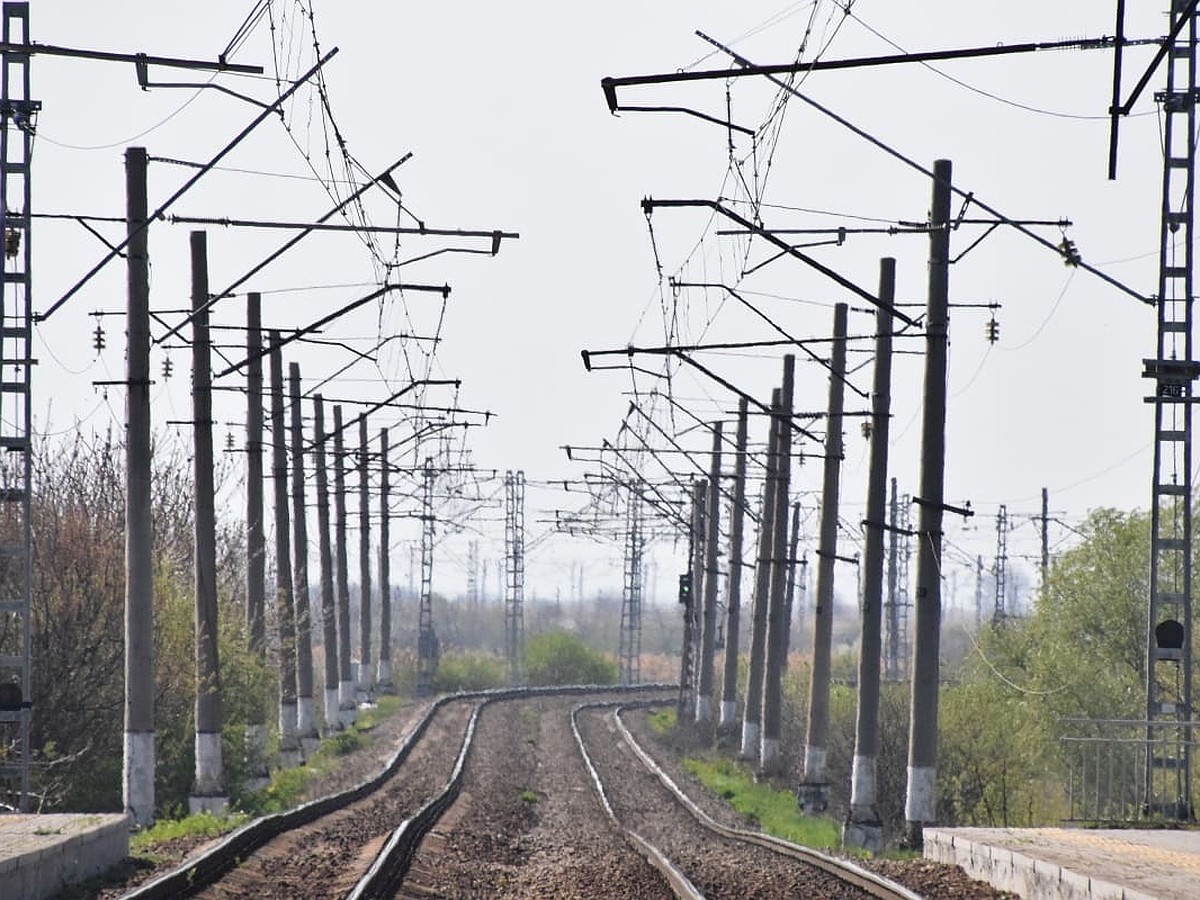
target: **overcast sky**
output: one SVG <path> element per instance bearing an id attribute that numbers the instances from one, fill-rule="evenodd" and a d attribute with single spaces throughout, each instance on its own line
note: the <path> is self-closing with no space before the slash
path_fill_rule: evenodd
<path id="1" fill-rule="evenodd" d="M 321 50 L 340 48 L 324 75 L 330 107 L 350 153 L 372 175 L 412 151 L 395 175 L 409 214 L 376 191 L 366 210 L 375 224 L 514 231 L 497 256 L 442 254 L 394 270 L 405 283 L 452 286 L 450 298 L 410 292 L 342 319 L 326 335 L 364 351 L 392 330 L 441 336 L 431 368 L 421 341 L 395 342 L 322 390 L 337 399 L 375 401 L 404 385 L 409 374 L 463 380 L 457 402 L 498 416 L 467 434 L 472 461 L 484 470 L 524 469 L 529 479 L 529 540 L 543 533 L 552 510 L 578 506 L 582 499 L 535 483 L 583 475 L 560 448 L 614 440 L 634 387 L 643 395 L 664 381 L 618 372 L 584 372 L 579 350 L 661 344 L 673 310 L 675 340 L 753 341 L 777 336 L 719 289 L 670 291 L 665 278 L 735 285 L 796 338 L 828 335 L 835 301 L 864 305 L 818 274 L 786 259 L 743 274 L 770 255 L 765 245 L 721 234 L 703 210 L 658 209 L 647 228 L 641 198 L 760 198 L 763 224 L 776 228 L 881 227 L 926 219 L 929 180 L 795 99 L 779 110 L 777 90 L 760 80 L 711 83 L 629 90 L 622 102 L 691 107 L 759 133 L 752 139 L 683 114 L 607 112 L 600 78 L 730 66 L 729 58 L 695 35 L 697 28 L 759 64 L 822 55 L 822 59 L 1111 34 L 1112 3 L 855 2 L 849 15 L 836 3 L 509 3 L 317 3 L 312 7 Z M 1096 506 L 1146 507 L 1149 497 L 1153 425 L 1140 368 L 1154 348 L 1154 310 L 1011 230 L 998 229 L 953 266 L 950 287 L 955 303 L 999 302 L 1000 343 L 985 340 L 986 310 L 953 311 L 946 488 L 949 502 L 970 501 L 980 516 L 949 529 L 948 572 L 965 599 L 972 576 L 958 563 L 994 555 L 996 507 L 1005 503 L 1013 517 L 1010 555 L 1037 554 L 1040 490 L 1048 487 L 1054 515 L 1074 525 Z M 1147 97 L 1123 125 L 1119 181 L 1105 179 L 1111 51 L 1049 53 L 918 66 L 813 73 L 798 83 L 801 91 L 922 165 L 951 158 L 955 184 L 1014 219 L 1065 220 L 1083 258 L 1145 296 L 1156 290 L 1160 177 L 1159 122 Z M 206 162 L 256 115 L 254 106 L 214 90 L 137 88 L 132 66 L 38 56 L 33 65 L 34 95 L 43 102 L 35 154 L 34 203 L 41 213 L 123 214 L 122 150 L 137 143 L 159 158 Z M 319 100 L 306 89 L 286 112 L 290 132 L 270 120 L 224 162 L 178 203 L 174 213 L 312 222 L 333 205 L 328 193 L 312 176 L 302 149 L 323 173 L 327 128 Z M 124 397 L 91 383 L 123 376 L 123 324 L 106 317 L 107 349 L 92 350 L 93 312 L 123 309 L 124 270 L 113 264 L 37 330 L 35 405 L 40 425 L 53 432 L 121 426 Z M 222 2 L 198 10 L 151 2 L 68 3 L 32 3 L 33 39 L 49 44 L 210 59 L 222 52 L 255 4 Z M 345 234 L 313 237 L 247 285 L 263 292 L 268 326 L 299 327 L 367 292 L 383 270 L 360 240 Z M 843 244 L 811 250 L 824 264 L 873 291 L 881 256 L 896 257 L 901 300 L 924 302 L 927 237 L 849 234 Z M 105 247 L 75 223 L 39 220 L 35 239 L 35 309 L 46 309 L 101 257 Z M 588 560 L 590 586 L 620 588 L 620 546 L 554 539 L 531 550 L 527 594 L 570 596 L 571 563 Z M 277 2 L 230 58 L 294 76 L 312 62 L 312 38 L 295 2 Z M 905 354 L 895 364 L 892 469 L 904 492 L 916 491 L 921 357 Z M 162 223 L 150 234 L 155 309 L 180 309 L 188 303 L 187 226 Z M 284 233 L 209 228 L 211 287 L 221 289 L 284 240 Z M 176 374 L 155 386 L 155 423 L 186 447 L 189 430 L 164 423 L 189 418 L 187 349 L 154 348 L 155 373 L 169 354 Z M 779 352 L 707 355 L 705 363 L 764 401 L 780 374 Z M 846 428 L 842 518 L 855 534 L 865 495 L 867 445 L 853 419 Z M 671 382 L 675 396 L 704 420 L 727 415 L 736 402 L 716 384 L 684 373 Z M 451 595 L 464 589 L 465 534 L 442 541 L 434 588 Z M 447 246 L 487 248 L 489 242 L 381 237 L 379 259 L 404 261 Z M 309 346 L 295 353 L 309 387 L 351 361 L 345 349 Z M 817 365 L 799 365 L 797 406 L 823 410 L 828 382 Z M 194 171 L 158 161 L 149 175 L 152 208 Z M 652 548 L 660 600 L 670 592 L 679 559 L 669 543 Z M 229 393 L 218 398 L 219 441 L 241 428 L 243 397 Z M 814 540 L 818 460 L 800 467 L 797 482 Z M 502 554 L 499 507 L 477 521 L 486 559 Z M 1164 30 L 1158 10 L 1130 10 L 1129 35 L 1150 38 Z M 274 80 L 220 78 L 215 82 L 261 99 L 274 99 Z M 393 530 L 401 585 L 417 524 L 403 520 Z M 245 315 L 241 297 L 217 305 L 215 324 L 238 325 Z M 869 356 L 852 352 L 856 387 L 870 389 Z M 155 81 L 202 82 L 209 75 L 158 69 Z M 956 256 L 984 232 L 966 224 L 952 238 Z M 1126 54 L 1129 84 L 1150 56 L 1145 49 Z M 854 570 L 841 566 L 839 593 L 853 597 Z M 855 311 L 850 332 L 869 335 L 872 318 Z M 680 440 L 691 449 L 708 448 L 707 436 L 694 430 Z M 429 389 L 428 404 L 451 403 L 454 389 Z M 1054 546 L 1069 545 L 1070 530 L 1054 525 Z M 1056 226 L 1037 228 L 1053 244 L 1064 236 Z M 373 423 L 402 428 L 395 412 Z M 846 408 L 862 411 L 867 401 L 852 394 Z M 112 240 L 118 225 L 97 225 Z"/>

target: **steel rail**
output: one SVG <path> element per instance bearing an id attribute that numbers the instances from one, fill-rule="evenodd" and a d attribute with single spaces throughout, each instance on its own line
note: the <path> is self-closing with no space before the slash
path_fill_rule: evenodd
<path id="1" fill-rule="evenodd" d="M 853 863 L 770 835 L 725 826 L 715 821 L 696 805 L 638 743 L 620 718 L 623 709 L 636 708 L 634 704 L 617 704 L 611 716 L 623 739 L 638 758 L 676 798 L 685 809 L 705 828 L 728 839 L 748 843 L 808 864 L 864 891 L 880 900 L 922 900 L 919 894 Z"/>
<path id="2" fill-rule="evenodd" d="M 593 788 L 606 815 L 623 836 L 663 877 L 675 895 L 683 900 L 704 900 L 704 894 L 662 852 L 643 837 L 620 823 L 609 801 L 600 776 L 587 751 L 578 726 L 578 714 L 586 710 L 611 707 L 613 703 L 605 702 L 580 704 L 573 709 L 571 715 L 571 728 L 584 763 L 589 773 Z"/>
<path id="3" fill-rule="evenodd" d="M 494 702 L 541 696 L 566 696 L 601 693 L 633 693 L 654 690 L 674 690 L 677 686 L 650 684 L 636 686 L 594 685 L 540 688 L 520 688 L 467 692 L 446 695 L 431 703 L 404 738 L 397 750 L 378 774 L 355 787 L 314 800 L 288 811 L 258 818 L 235 830 L 201 854 L 184 862 L 178 867 L 124 895 L 122 900 L 174 900 L 192 896 L 213 885 L 270 841 L 284 833 L 304 827 L 373 794 L 399 772 L 440 711 L 451 703 L 467 700 L 480 700 L 473 715 L 456 770 L 460 787 L 452 787 L 455 777 L 413 817 L 424 816 L 430 821 L 418 837 L 415 827 L 409 826 L 407 839 L 389 841 L 380 855 L 399 853 L 397 860 L 375 860 L 370 869 L 397 870 L 402 881 L 420 839 L 452 803 L 454 798 L 447 796 L 447 787 L 456 792 L 461 787 L 461 768 L 473 738 L 473 724 L 481 709 Z M 364 893 L 363 898 L 383 895 Z"/>

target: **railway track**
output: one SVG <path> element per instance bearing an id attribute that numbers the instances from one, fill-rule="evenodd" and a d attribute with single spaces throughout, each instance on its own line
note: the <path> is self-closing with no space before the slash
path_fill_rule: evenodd
<path id="1" fill-rule="evenodd" d="M 674 898 L 761 898 L 789 896 L 914 900 L 916 895 L 844 862 L 758 834 L 718 825 L 692 804 L 636 742 L 616 713 L 622 705 L 662 701 L 661 689 L 519 689 L 453 696 L 435 702 L 414 725 L 383 773 L 358 787 L 246 825 L 185 866 L 125 896 L 141 900 L 171 897 L 234 898 L 347 898 L 351 900 L 439 897 Z M 580 704 L 583 694 L 605 698 Z M 597 815 L 597 797 L 609 819 Z"/>
<path id="2" fill-rule="evenodd" d="M 849 862 L 766 835 L 722 825 L 703 812 L 670 778 L 641 747 L 620 718 L 622 703 L 581 704 L 572 715 L 579 748 L 594 776 L 594 785 L 608 814 L 664 875 L 679 898 L 736 898 L 750 900 L 792 896 L 889 900 L 920 900 L 916 894 Z"/>
<path id="3" fill-rule="evenodd" d="M 238 829 L 189 862 L 125 895 L 126 900 L 165 900 L 169 898 L 198 897 L 208 900 L 241 898 L 302 900 L 308 898 L 353 897 L 358 898 L 393 897 L 423 836 L 457 797 L 477 720 L 483 708 L 501 701 L 560 696 L 575 697 L 613 689 L 575 688 L 517 689 L 452 695 L 438 700 L 418 719 L 384 769 L 377 776 L 353 788 L 314 801 L 287 812 L 260 818 Z"/>

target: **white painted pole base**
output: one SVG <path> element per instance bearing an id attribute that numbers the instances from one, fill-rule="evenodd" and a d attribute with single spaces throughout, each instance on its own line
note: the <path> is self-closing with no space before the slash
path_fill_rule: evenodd
<path id="1" fill-rule="evenodd" d="M 733 729 L 737 723 L 737 705 L 736 701 L 722 701 L 720 709 L 720 717 L 719 726 L 723 729 Z"/>
<path id="2" fill-rule="evenodd" d="M 763 773 L 770 775 L 779 774 L 782 770 L 781 740 L 777 738 L 763 738 L 761 745 L 760 767 Z"/>
<path id="3" fill-rule="evenodd" d="M 324 713 L 326 730 L 327 734 L 345 729 L 341 719 L 339 691 L 337 687 L 324 689 Z"/>
<path id="4" fill-rule="evenodd" d="M 317 737 L 314 699 L 310 697 L 300 697 L 297 701 L 297 736 L 302 739 Z"/>
<path id="5" fill-rule="evenodd" d="M 219 795 L 224 794 L 223 775 L 223 759 L 220 733 L 206 732 L 196 732 L 194 741 L 195 753 L 195 782 L 192 793 L 200 796 Z"/>
<path id="6" fill-rule="evenodd" d="M 876 853 L 883 850 L 883 828 L 876 801 L 876 756 L 855 755 L 852 763 L 851 806 L 849 819 L 843 829 L 843 845 Z"/>
<path id="7" fill-rule="evenodd" d="M 739 750 L 738 757 L 743 760 L 748 760 L 756 758 L 759 748 L 759 737 L 760 727 L 759 723 L 746 720 L 743 722 L 741 746 Z"/>
<path id="8" fill-rule="evenodd" d="M 826 768 L 827 752 L 825 748 L 807 744 L 805 748 L 804 771 L 804 782 L 820 783 L 827 781 L 825 772 Z"/>
<path id="9" fill-rule="evenodd" d="M 280 704 L 279 715 L 280 742 L 278 760 L 279 767 L 284 769 L 296 767 L 304 761 L 300 746 L 297 731 L 297 704 L 293 702 L 286 702 Z"/>
<path id="10" fill-rule="evenodd" d="M 246 726 L 245 743 L 246 774 L 241 787 L 247 793 L 259 792 L 268 786 L 270 773 L 266 752 L 267 731 L 265 726 L 260 724 L 251 724 Z"/>
<path id="11" fill-rule="evenodd" d="M 383 692 L 390 692 L 393 686 L 392 679 L 392 669 L 390 660 L 380 660 L 378 665 L 377 676 L 377 684 Z"/>
<path id="12" fill-rule="evenodd" d="M 222 815 L 227 811 L 229 799 L 223 785 L 223 763 L 220 733 L 206 732 L 197 732 L 195 736 L 195 783 L 189 799 L 189 811 L 193 814 L 204 812 L 216 815 Z"/>
<path id="13" fill-rule="evenodd" d="M 805 745 L 805 759 L 803 780 L 797 790 L 798 803 L 801 809 L 810 814 L 824 813 L 828 808 L 830 788 L 825 772 L 827 752 L 825 748 L 812 745 Z"/>
<path id="14" fill-rule="evenodd" d="M 155 732 L 135 732 L 125 731 L 124 736 L 123 797 L 125 810 L 131 816 L 133 825 L 139 828 L 150 826 L 154 821 L 155 803 Z"/>
<path id="15" fill-rule="evenodd" d="M 876 760 L 874 756 L 855 755 L 852 762 L 851 797 L 851 816 L 853 820 L 856 815 L 863 817 L 872 815 L 876 806 Z"/>
<path id="16" fill-rule="evenodd" d="M 936 767 L 918 767 L 908 766 L 907 773 L 908 778 L 905 809 L 906 821 L 912 823 L 927 823 L 935 820 L 936 800 Z"/>
<path id="17" fill-rule="evenodd" d="M 365 663 L 360 662 L 356 664 L 356 698 L 357 702 L 362 703 L 371 702 L 373 694 L 373 678 L 370 665 Z"/>
<path id="18" fill-rule="evenodd" d="M 355 699 L 355 690 L 356 686 L 353 681 L 341 681 L 338 688 L 339 701 L 338 705 L 340 720 L 343 728 L 348 728 L 353 725 L 356 719 L 357 706 Z"/>
<path id="19" fill-rule="evenodd" d="M 315 709 L 315 703 L 312 697 L 299 697 L 297 703 L 297 734 L 302 752 L 305 759 L 310 757 L 318 750 L 320 739 L 316 726 Z"/>
<path id="20" fill-rule="evenodd" d="M 695 714 L 695 722 L 708 722 L 711 718 L 711 708 L 712 700 L 711 696 L 698 695 L 696 699 Z"/>

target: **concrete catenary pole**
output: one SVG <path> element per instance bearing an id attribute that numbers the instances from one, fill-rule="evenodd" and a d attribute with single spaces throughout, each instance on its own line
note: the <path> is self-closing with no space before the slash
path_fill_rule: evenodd
<path id="1" fill-rule="evenodd" d="M 722 698 L 718 729 L 732 733 L 737 723 L 737 689 L 740 631 L 741 583 L 745 512 L 745 488 L 747 461 L 748 425 L 748 400 L 743 397 L 739 401 L 738 424 L 736 442 L 735 480 L 730 523 L 730 549 L 726 604 L 727 608 L 726 635 Z"/>
<path id="2" fill-rule="evenodd" d="M 246 477 L 246 539 L 247 545 L 246 598 L 246 622 L 250 648 L 261 664 L 266 665 L 265 609 L 266 601 L 266 552 L 264 518 L 263 428 L 264 424 L 261 312 L 261 294 L 250 292 L 247 296 L 247 360 Z M 248 711 L 245 742 L 246 766 L 245 784 L 251 792 L 265 788 L 269 773 L 266 752 L 266 731 L 267 709 L 255 705 Z"/>
<path id="3" fill-rule="evenodd" d="M 394 687 L 391 661 L 392 623 L 390 572 L 390 508 L 389 461 L 389 436 L 387 428 L 380 428 L 380 435 L 380 524 L 378 569 L 379 575 L 380 604 L 378 685 L 383 692 L 390 693 Z"/>
<path id="4" fill-rule="evenodd" d="M 356 714 L 354 673 L 351 658 L 351 632 L 348 569 L 345 444 L 343 436 L 344 426 L 341 405 L 335 405 L 333 409 L 334 433 L 335 559 L 339 679 L 338 686 L 340 719 L 343 727 L 349 727 L 355 720 Z"/>
<path id="5" fill-rule="evenodd" d="M 717 605 L 719 581 L 720 502 L 721 452 L 723 424 L 719 420 L 713 424 L 713 442 L 708 486 L 705 552 L 705 572 L 699 679 L 694 719 L 698 722 L 710 722 L 714 716 L 712 706 L 715 677 L 716 636 L 718 621 Z"/>
<path id="6" fill-rule="evenodd" d="M 292 478 L 294 572 L 293 576 L 297 638 L 297 732 L 305 753 L 314 752 L 319 740 L 315 722 L 314 680 L 311 629 L 311 605 L 308 566 L 308 542 L 305 493 L 305 475 L 299 364 L 289 363 L 290 427 Z"/>
<path id="7" fill-rule="evenodd" d="M 151 482 L 151 448 L 148 224 L 146 177 L 147 155 L 144 148 L 132 147 L 126 150 L 127 249 L 126 458 L 125 556 L 126 576 L 125 607 L 125 662 L 123 803 L 135 826 L 142 827 L 153 823 L 155 803 L 155 749 L 153 636 L 153 594 Z"/>
<path id="8" fill-rule="evenodd" d="M 813 618 L 813 658 L 806 737 L 804 773 L 799 792 L 800 808 L 810 812 L 823 812 L 828 806 L 829 786 L 826 770 L 829 726 L 829 712 L 835 567 L 837 551 L 840 474 L 843 451 L 843 418 L 846 356 L 847 308 L 844 303 L 835 305 L 834 328 L 828 408 L 817 567 L 818 572 Z"/>
<path id="9" fill-rule="evenodd" d="M 365 702 L 372 698 L 374 690 L 374 675 L 372 661 L 372 563 L 370 549 L 370 505 L 369 464 L 370 460 L 367 421 L 364 415 L 359 420 L 359 525 L 360 547 L 359 551 L 360 573 L 360 651 L 357 683 L 358 699 Z"/>
<path id="10" fill-rule="evenodd" d="M 294 590 L 292 576 L 287 446 L 284 405 L 283 369 L 280 332 L 269 332 L 269 353 L 272 447 L 272 460 L 277 588 L 276 603 L 280 645 L 279 764 L 286 769 L 302 762 L 297 731 L 296 656 L 296 640 Z"/>
<path id="11" fill-rule="evenodd" d="M 769 434 L 759 528 L 752 615 L 749 669 L 739 757 L 746 760 L 758 758 L 760 750 L 763 687 L 762 683 L 765 670 L 772 530 L 776 499 L 773 487 L 778 460 L 778 415 L 781 394 L 779 389 L 773 389 L 772 414 L 769 418 Z"/>
<path id="12" fill-rule="evenodd" d="M 216 577 L 214 459 L 212 427 L 211 349 L 209 335 L 206 235 L 200 230 L 190 233 L 192 296 L 192 378 L 194 449 L 193 454 L 194 498 L 195 680 L 195 739 L 194 782 L 189 798 L 189 809 L 194 814 L 199 812 L 224 813 L 229 802 L 224 785 L 221 739 L 222 709 L 218 642 L 219 637 Z"/>
<path id="13" fill-rule="evenodd" d="M 789 354 L 784 356 L 778 430 L 777 459 L 774 488 L 776 495 L 772 525 L 766 652 L 763 686 L 763 704 L 760 752 L 760 767 L 768 776 L 782 772 L 782 683 L 790 626 L 785 616 L 786 592 L 789 566 L 788 537 L 788 499 L 790 487 L 792 416 L 793 407 L 795 355 Z"/>
<path id="14" fill-rule="evenodd" d="M 689 569 L 680 586 L 680 601 L 683 606 L 684 625 L 681 656 L 680 689 L 677 707 L 678 718 L 681 722 L 694 713 L 695 699 L 695 670 L 697 663 L 697 632 L 699 628 L 697 612 L 703 581 L 700 570 L 702 566 L 705 493 L 706 489 L 703 480 L 697 479 L 692 482 L 692 513 L 689 530 Z"/>
<path id="15" fill-rule="evenodd" d="M 871 412 L 869 478 L 864 527 L 865 531 L 862 569 L 863 589 L 860 607 L 860 648 L 855 748 L 852 764 L 850 817 L 844 831 L 844 843 L 876 852 L 883 850 L 883 828 L 877 800 L 876 778 L 879 737 L 878 717 L 880 700 L 884 558 L 884 536 L 886 524 L 888 451 L 890 431 L 890 394 L 892 347 L 892 318 L 889 305 L 894 301 L 895 259 L 885 258 L 881 261 L 880 306 L 876 311 L 876 335 Z"/>
<path id="16" fill-rule="evenodd" d="M 340 670 L 337 651 L 336 604 L 327 463 L 324 406 L 323 396 L 318 394 L 313 396 L 314 420 L 314 444 L 318 519 L 318 551 L 320 571 L 320 584 L 324 653 L 324 683 L 323 706 L 326 732 L 330 733 L 341 727 L 339 694 Z"/>
<path id="17" fill-rule="evenodd" d="M 952 168 L 950 160 L 939 160 L 935 162 L 932 195 L 929 271 L 925 335 L 926 339 L 920 479 L 912 691 L 905 816 L 905 843 L 914 850 L 923 847 L 923 824 L 934 821 L 936 810 L 936 782 L 938 703 L 940 660 L 942 522 L 944 510 L 944 488 L 947 356 L 948 352 L 950 215 Z"/>

